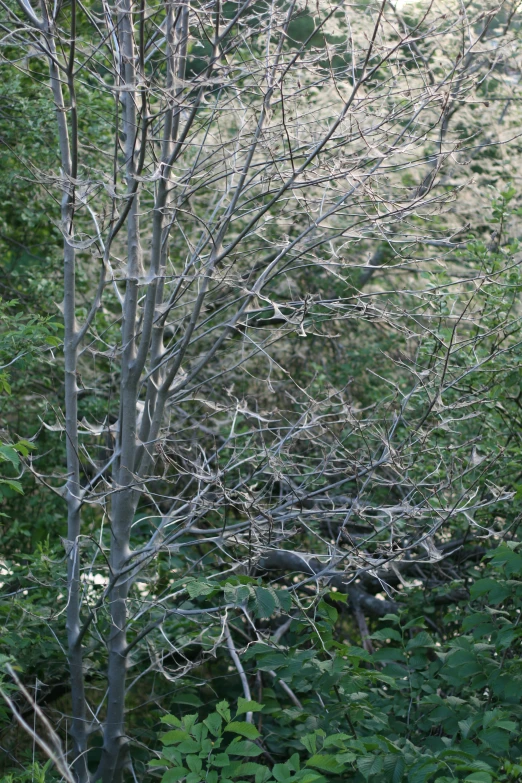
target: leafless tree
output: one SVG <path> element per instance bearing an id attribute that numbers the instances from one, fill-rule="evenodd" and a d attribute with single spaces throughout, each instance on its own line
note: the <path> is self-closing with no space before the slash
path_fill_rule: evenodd
<path id="1" fill-rule="evenodd" d="M 476 462 L 447 464 L 434 477 L 430 460 L 421 471 L 429 432 L 444 419 L 444 394 L 481 363 L 467 361 L 450 375 L 447 360 L 455 355 L 458 332 L 470 319 L 481 275 L 475 274 L 466 306 L 446 316 L 454 334 L 429 367 L 418 357 L 437 315 L 430 292 L 409 273 L 415 260 L 424 265 L 459 246 L 464 227 L 447 218 L 464 182 L 450 179 L 480 143 L 454 128 L 453 115 L 467 110 L 492 71 L 504 75 L 515 44 L 511 29 L 515 5 L 505 2 L 425 2 L 409 7 L 383 2 L 208 2 L 105 0 L 100 4 L 19 0 L 18 6 L 2 2 L 5 57 L 38 79 L 46 67 L 58 131 L 59 163 L 55 171 L 32 171 L 32 176 L 57 195 L 63 237 L 64 413 L 47 427 L 64 431 L 68 460 L 62 481 L 38 476 L 66 501 L 67 627 L 72 707 L 70 762 L 79 782 L 119 783 L 130 762 L 124 712 L 130 662 L 138 656 L 159 670 L 175 646 L 162 629 L 176 616 L 198 622 L 203 655 L 222 644 L 228 651 L 248 694 L 248 684 L 228 622 L 248 612 L 248 597 L 187 605 L 187 583 L 197 577 L 220 582 L 235 574 L 301 575 L 287 589 L 325 584 L 347 593 L 364 640 L 367 616 L 383 616 L 395 603 L 378 595 L 385 586 L 397 585 L 413 563 L 437 561 L 452 549 L 443 532 L 456 515 L 472 516 L 503 495 L 476 498 L 470 476 Z M 389 397 L 363 411 L 355 406 L 348 390 L 300 371 L 314 356 L 338 339 L 352 323 L 372 323 L 406 346 L 396 365 L 407 369 L 408 385 L 391 384 Z M 380 263 L 383 243 L 394 250 L 394 267 L 410 275 L 405 289 L 360 291 Z M 86 695 L 85 662 L 94 644 L 106 651 L 106 691 L 97 705 Z M 94 773 L 88 771 L 89 736 L 97 731 L 103 735 L 102 760 Z M 78 396 L 99 395 L 98 420 L 79 419 Z M 157 588 L 154 576 L 159 561 L 172 563 L 172 583 Z M 88 297 L 76 283 L 78 269 L 88 282 Z M 92 589 L 97 577 L 104 583 L 101 595 Z"/>

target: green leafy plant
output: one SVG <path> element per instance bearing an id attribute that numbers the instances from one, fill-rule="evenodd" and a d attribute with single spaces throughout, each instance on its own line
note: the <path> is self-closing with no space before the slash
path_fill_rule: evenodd
<path id="1" fill-rule="evenodd" d="M 268 765 L 260 759 L 264 752 L 259 729 L 243 716 L 263 711 L 263 705 L 240 697 L 233 720 L 229 703 L 224 700 L 217 705 L 216 710 L 200 721 L 196 714 L 187 715 L 180 719 L 172 715 L 163 716 L 162 723 L 176 727 L 161 736 L 163 747 L 161 757 L 150 762 L 150 767 L 168 767 L 162 778 L 162 783 L 173 783 L 184 778 L 187 783 L 225 783 L 253 781 L 257 783 L 267 783 L 272 780 L 281 783 L 321 783 L 325 777 L 309 767 L 321 767 L 320 757 L 312 757 L 302 769 L 299 754 L 295 753 L 284 763 Z"/>

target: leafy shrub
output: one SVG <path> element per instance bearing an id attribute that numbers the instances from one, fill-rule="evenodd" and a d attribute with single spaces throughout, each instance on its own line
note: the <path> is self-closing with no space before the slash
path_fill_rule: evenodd
<path id="1" fill-rule="evenodd" d="M 456 783 L 496 783 L 520 780 L 522 753 L 522 663 L 520 659 L 522 592 L 522 556 L 516 543 L 500 544 L 476 569 L 469 600 L 451 606 L 445 617 L 443 642 L 427 631 L 425 616 L 414 616 L 422 599 L 422 591 L 413 592 L 409 606 L 399 615 L 387 615 L 371 639 L 377 648 L 374 653 L 337 641 L 334 634 L 337 609 L 322 600 L 314 621 L 315 631 L 306 638 L 306 622 L 302 619 L 294 621 L 296 643 L 286 649 L 262 641 L 250 646 L 242 658 L 246 666 L 255 662 L 255 669 L 266 672 L 290 689 L 301 708 L 286 706 L 280 689 L 265 688 L 265 705 L 239 698 L 234 718 L 227 700 L 218 703 L 214 712 L 161 718 L 171 729 L 160 738 L 163 746 L 160 756 L 151 762 L 151 768 L 166 768 L 161 783 L 233 783 L 316 783 L 350 781 L 354 783 Z M 244 720 L 247 712 L 254 713 L 259 725 Z M 339 594 L 331 593 L 330 600 L 339 601 Z"/>

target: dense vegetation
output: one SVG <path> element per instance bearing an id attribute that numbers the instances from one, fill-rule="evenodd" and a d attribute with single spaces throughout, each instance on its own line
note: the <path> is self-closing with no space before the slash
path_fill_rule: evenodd
<path id="1" fill-rule="evenodd" d="M 522 779 L 522 254 L 520 248 L 520 16 L 516 2 L 304 3 L 67 2 L 52 4 L 2 2 L 0 137 L 0 694 L 0 782 L 161 783 L 513 783 Z"/>

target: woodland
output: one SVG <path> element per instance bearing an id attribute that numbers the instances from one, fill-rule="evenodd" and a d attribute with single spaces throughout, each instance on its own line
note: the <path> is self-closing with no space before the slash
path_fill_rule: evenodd
<path id="1" fill-rule="evenodd" d="M 522 5 L 510 0 L 0 0 L 0 783 L 518 783 L 522 775 Z"/>

